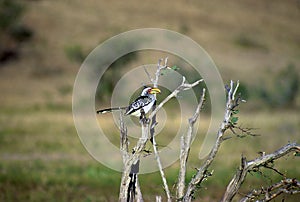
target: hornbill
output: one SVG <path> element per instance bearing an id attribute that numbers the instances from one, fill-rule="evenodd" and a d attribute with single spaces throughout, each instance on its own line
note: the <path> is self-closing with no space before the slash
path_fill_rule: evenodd
<path id="1" fill-rule="evenodd" d="M 146 114 L 149 112 L 156 101 L 156 94 L 161 92 L 160 89 L 156 88 L 149 87 L 145 87 L 142 92 L 141 95 L 128 106 L 126 107 L 119 107 L 109 108 L 105 109 L 97 110 L 97 113 L 102 114 L 118 110 L 121 110 L 125 109 L 125 115 L 131 115 L 139 117 L 142 117 L 143 113 Z"/>
<path id="2" fill-rule="evenodd" d="M 156 94 L 161 92 L 160 89 L 156 88 L 149 87 L 145 87 L 142 92 L 140 96 L 132 102 L 129 106 L 125 107 L 117 107 L 98 110 L 97 109 L 97 113 L 101 113 L 102 114 L 118 110 L 124 110 L 125 108 L 125 115 L 133 115 L 141 118 L 139 119 L 142 120 L 145 118 L 145 114 L 149 112 L 156 101 Z M 130 179 L 130 182 L 128 186 L 127 195 L 127 202 L 134 201 L 134 200 L 136 193 L 136 182 L 139 164 L 137 164 L 132 165 L 131 171 L 129 175 Z M 151 139 L 150 137 L 150 141 L 152 142 Z"/>

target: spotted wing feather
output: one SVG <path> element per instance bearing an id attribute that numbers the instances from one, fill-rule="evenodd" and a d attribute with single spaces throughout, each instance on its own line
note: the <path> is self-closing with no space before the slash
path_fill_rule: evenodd
<path id="1" fill-rule="evenodd" d="M 135 101 L 130 104 L 126 110 L 125 114 L 128 115 L 133 113 L 137 111 L 138 110 L 139 110 L 145 106 L 149 105 L 153 100 L 150 97 L 146 96 L 140 96 L 140 97 L 135 100 Z"/>

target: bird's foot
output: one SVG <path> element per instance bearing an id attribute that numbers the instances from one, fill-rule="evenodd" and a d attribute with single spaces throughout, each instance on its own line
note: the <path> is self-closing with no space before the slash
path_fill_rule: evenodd
<path id="1" fill-rule="evenodd" d="M 150 121 L 149 120 L 146 116 L 146 115 L 143 109 L 141 109 L 140 122 L 142 124 L 149 124 Z"/>

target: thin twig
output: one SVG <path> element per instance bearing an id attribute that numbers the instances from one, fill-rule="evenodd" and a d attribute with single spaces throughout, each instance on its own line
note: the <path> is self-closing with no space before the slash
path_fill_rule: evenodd
<path id="1" fill-rule="evenodd" d="M 181 137 L 181 141 L 180 160 L 180 168 L 178 176 L 177 189 L 177 199 L 183 198 L 184 194 L 185 185 L 186 173 L 186 165 L 189 155 L 192 139 L 194 128 L 194 124 L 200 115 L 200 110 L 202 109 L 205 99 L 205 88 L 204 88 L 198 104 L 194 114 L 189 120 L 189 127 L 187 133 Z"/>
<path id="2" fill-rule="evenodd" d="M 167 182 L 163 169 L 163 168 L 158 152 L 156 144 L 155 137 L 153 137 L 153 149 L 155 157 L 155 158 L 157 162 L 161 177 L 163 182 L 163 186 L 167 196 L 167 201 L 170 202 L 171 202 L 171 196 L 169 188 Z"/>
<path id="3" fill-rule="evenodd" d="M 158 87 L 158 82 L 161 72 L 160 74 L 161 70 L 162 70 L 169 67 L 167 66 L 168 58 L 167 56 L 164 60 L 164 64 L 162 66 L 161 64 L 163 60 L 162 58 L 160 59 L 159 60 L 157 66 L 157 70 L 155 74 L 155 78 L 152 82 L 154 87 Z"/>

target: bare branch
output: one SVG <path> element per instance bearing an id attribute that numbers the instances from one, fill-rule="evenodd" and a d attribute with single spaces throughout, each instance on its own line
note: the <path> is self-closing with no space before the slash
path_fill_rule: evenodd
<path id="1" fill-rule="evenodd" d="M 181 137 L 181 141 L 180 160 L 180 168 L 178 176 L 177 189 L 177 199 L 183 198 L 184 194 L 185 185 L 186 173 L 186 164 L 189 156 L 190 148 L 192 142 L 192 138 L 194 129 L 194 124 L 200 115 L 200 110 L 202 109 L 205 99 L 205 89 L 203 89 L 203 91 L 196 109 L 194 114 L 189 120 L 189 127 L 187 133 Z"/>
<path id="2" fill-rule="evenodd" d="M 201 79 L 191 84 L 185 83 L 185 77 L 183 77 L 183 80 L 181 85 L 179 86 L 170 94 L 163 100 L 149 116 L 149 120 L 150 119 L 161 109 L 164 104 L 168 102 L 171 98 L 176 97 L 179 92 L 186 90 L 188 90 L 199 84 L 199 83 L 203 81 L 203 79 Z"/>
<path id="3" fill-rule="evenodd" d="M 155 157 L 155 158 L 157 162 L 161 177 L 163 182 L 163 186 L 166 193 L 168 202 L 171 202 L 171 196 L 169 188 L 167 182 L 163 169 L 163 167 L 158 153 L 157 146 L 154 135 L 152 141 L 153 145 L 153 149 Z"/>
<path id="4" fill-rule="evenodd" d="M 170 67 L 167 66 L 168 58 L 167 56 L 164 60 L 164 64 L 163 65 L 161 64 L 163 61 L 162 57 L 161 59 L 159 59 L 157 66 L 157 70 L 155 74 L 155 78 L 152 82 L 154 87 L 158 87 L 158 81 L 161 74 L 161 72 L 160 74 L 161 70 L 168 68 Z"/>
<path id="5" fill-rule="evenodd" d="M 208 171 L 209 166 L 210 166 L 214 159 L 218 151 L 220 146 L 224 139 L 223 138 L 225 132 L 230 126 L 230 121 L 234 108 L 239 105 L 239 100 L 235 100 L 235 94 L 239 85 L 238 81 L 236 87 L 234 87 L 234 82 L 232 81 L 231 80 L 230 87 L 228 90 L 228 95 L 227 99 L 225 112 L 224 117 L 224 119 L 218 131 L 217 136 L 215 143 L 208 156 L 201 167 L 198 169 L 196 175 L 193 177 L 188 185 L 186 192 L 182 200 L 187 202 L 192 200 L 193 195 L 196 190 L 197 186 L 199 186 L 203 180 L 207 178 L 210 174 Z"/>
<path id="6" fill-rule="evenodd" d="M 194 114 L 193 117 L 192 116 L 189 120 L 190 125 L 193 125 L 196 121 L 200 115 L 200 112 L 203 107 L 205 100 L 205 96 L 206 90 L 207 89 L 203 88 L 201 97 Z"/>
<path id="7" fill-rule="evenodd" d="M 241 202 L 254 201 L 252 200 L 259 201 L 269 201 L 274 199 L 283 193 L 290 194 L 299 194 L 300 192 L 300 183 L 298 180 L 294 179 L 284 179 L 279 182 L 272 185 L 266 188 L 262 188 L 258 190 L 254 190 L 250 192 L 243 198 L 239 201 Z"/>
<path id="8" fill-rule="evenodd" d="M 156 142 L 155 137 L 155 127 L 157 124 L 156 118 L 156 114 L 154 114 L 151 119 L 150 136 L 150 141 L 152 142 L 155 158 L 157 162 L 160 173 L 163 183 L 164 189 L 166 193 L 168 202 L 171 202 L 171 196 L 170 192 L 165 175 L 163 169 L 163 168 L 158 151 Z M 160 59 L 157 66 L 157 70 L 155 74 L 155 80 L 152 81 L 154 87 L 158 87 L 158 80 L 160 75 L 160 71 L 165 68 L 167 68 L 167 64 L 168 58 L 165 58 L 165 62 L 163 66 L 161 65 L 162 59 Z M 156 103 L 155 103 L 152 108 L 152 111 L 155 111 L 156 107 Z M 157 201 L 160 198 L 156 198 Z M 160 199 L 161 201 L 161 196 Z"/>
<path id="9" fill-rule="evenodd" d="M 284 156 L 293 151 L 295 151 L 299 152 L 300 150 L 300 145 L 299 145 L 295 143 L 291 143 L 293 144 L 288 144 L 276 151 L 270 154 L 266 155 L 262 155 L 262 156 L 251 161 L 246 161 L 246 157 L 242 157 L 241 164 L 241 166 L 228 185 L 226 191 L 223 196 L 222 201 L 231 201 L 238 191 L 240 187 L 244 181 L 248 172 L 253 170 L 257 170 L 259 167 L 263 167 L 269 163 L 274 161 Z"/>

